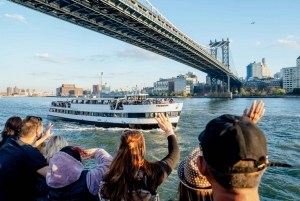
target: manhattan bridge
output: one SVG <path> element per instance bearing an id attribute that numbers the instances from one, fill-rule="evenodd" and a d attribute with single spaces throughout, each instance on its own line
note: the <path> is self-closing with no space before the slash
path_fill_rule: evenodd
<path id="1" fill-rule="evenodd" d="M 238 78 L 231 55 L 230 48 L 230 40 L 212 41 L 206 46 L 199 44 L 190 38 L 177 28 L 152 5 L 149 0 L 145 0 L 144 4 L 136 0 L 9 0 L 13 2 L 40 12 L 74 24 L 125 42 L 139 47 L 187 65 L 203 72 L 207 73 L 211 80 L 211 88 L 212 92 L 216 91 L 218 80 L 221 84 L 221 92 L 229 92 L 240 88 L 241 82 Z"/>

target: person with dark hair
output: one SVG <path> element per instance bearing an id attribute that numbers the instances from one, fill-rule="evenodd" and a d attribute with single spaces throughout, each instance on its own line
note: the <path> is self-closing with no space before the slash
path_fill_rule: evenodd
<path id="1" fill-rule="evenodd" d="M 85 150 L 75 146 L 66 146 L 59 151 L 51 158 L 47 172 L 46 181 L 49 187 L 49 199 L 54 201 L 58 200 L 63 201 L 95 201 L 99 200 L 98 195 L 99 187 L 101 179 L 102 180 L 105 173 L 108 169 L 110 165 L 112 158 L 110 154 L 103 149 L 97 148 Z M 84 170 L 83 164 L 81 163 L 82 159 L 81 158 L 87 159 L 89 158 L 93 158 L 97 161 L 99 165 L 95 168 L 90 170 Z"/>
<path id="2" fill-rule="evenodd" d="M 7 138 L 12 137 L 18 136 L 20 132 L 22 120 L 20 117 L 16 116 L 11 116 L 6 122 L 3 130 L 1 134 L 2 140 L 0 142 L 0 147 L 2 147 L 5 142 Z"/>
<path id="3" fill-rule="evenodd" d="M 248 200 L 255 201 L 259 201 L 258 186 L 262 176 L 268 167 L 272 166 L 291 167 L 291 165 L 279 163 L 269 163 L 268 158 L 266 137 L 263 132 L 254 122 L 255 116 L 260 116 L 260 112 L 257 107 L 252 113 L 249 119 L 248 115 L 238 116 L 226 114 L 212 120 L 207 124 L 205 130 L 201 132 L 198 138 L 200 143 L 200 150 L 204 153 L 198 157 L 197 165 L 202 175 L 204 175 L 211 184 L 213 192 L 213 199 L 216 201 L 226 200 L 231 201 L 235 200 L 244 201 Z"/>
<path id="4" fill-rule="evenodd" d="M 112 162 L 108 172 L 105 175 L 102 183 L 100 187 L 99 196 L 101 200 L 108 201 L 106 200 L 115 201 L 135 201 L 140 200 L 144 201 L 153 200 L 157 200 L 158 195 L 156 191 L 159 185 L 161 185 L 175 167 L 179 159 L 179 150 L 178 146 L 171 122 L 170 122 L 169 117 L 159 113 L 159 118 L 156 119 L 160 128 L 165 131 L 166 137 L 168 141 L 168 148 L 169 152 L 168 155 L 161 160 L 156 162 L 150 162 L 146 160 L 146 149 L 145 140 L 142 132 L 135 130 L 125 130 L 121 136 L 120 140 L 120 144 L 116 155 Z"/>
<path id="5" fill-rule="evenodd" d="M 37 149 L 33 147 L 43 131 L 42 118 L 32 116 L 28 116 L 22 121 L 20 134 L 18 138 L 8 138 L 4 144 L 0 149 L 0 201 L 23 200 L 35 200 L 35 184 L 37 173 L 45 177 L 47 168 L 47 163 L 44 157 Z"/>
<path id="6" fill-rule="evenodd" d="M 7 138 L 14 137 L 19 137 L 20 133 L 22 120 L 20 117 L 16 116 L 11 116 L 7 121 L 1 134 L 2 139 L 0 142 L 0 147 L 4 144 Z M 42 148 L 46 146 L 45 145 L 44 141 L 51 137 L 53 134 L 54 133 L 50 133 L 51 127 L 52 129 L 52 124 L 50 123 L 47 127 L 44 135 L 40 135 L 40 137 L 38 138 L 33 146 L 38 148 L 41 151 Z"/>

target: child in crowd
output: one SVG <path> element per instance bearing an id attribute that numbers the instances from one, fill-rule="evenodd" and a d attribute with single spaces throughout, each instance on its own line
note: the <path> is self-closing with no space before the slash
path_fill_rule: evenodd
<path id="1" fill-rule="evenodd" d="M 107 171 L 113 158 L 103 149 L 97 148 L 86 150 L 82 150 L 81 148 L 73 146 L 66 146 L 58 152 L 51 158 L 47 172 L 46 179 L 47 184 L 49 187 L 49 194 L 48 196 L 50 200 L 57 200 L 64 201 L 68 200 L 87 201 L 95 201 L 99 199 L 97 195 L 98 193 L 100 181 L 102 181 L 104 175 Z M 95 158 L 99 165 L 95 168 L 91 170 L 84 170 L 84 166 L 81 162 L 83 158 Z"/>

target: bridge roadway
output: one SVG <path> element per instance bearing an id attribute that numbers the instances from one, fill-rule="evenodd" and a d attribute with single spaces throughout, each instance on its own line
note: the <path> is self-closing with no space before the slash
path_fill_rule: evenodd
<path id="1" fill-rule="evenodd" d="M 13 2 L 43 13 L 71 23 L 123 41 L 150 51 L 182 63 L 206 73 L 212 77 L 227 81 L 230 76 L 230 85 L 240 86 L 241 83 L 238 78 L 228 67 L 224 65 L 207 52 L 198 44 L 184 34 L 162 16 L 154 12 L 135 0 L 8 0 Z"/>

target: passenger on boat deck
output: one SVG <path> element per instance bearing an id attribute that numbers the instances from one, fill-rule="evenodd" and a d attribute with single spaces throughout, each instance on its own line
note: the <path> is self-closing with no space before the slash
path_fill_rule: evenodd
<path id="1" fill-rule="evenodd" d="M 2 138 L 0 142 L 0 149 L 4 143 L 5 143 L 6 139 L 13 137 L 18 137 L 20 132 L 22 120 L 20 117 L 16 116 L 11 116 L 6 122 L 3 130 L 1 134 L 1 138 Z"/>
<path id="2" fill-rule="evenodd" d="M 31 201 L 35 200 L 35 190 L 36 172 L 44 176 L 46 175 L 47 165 L 46 159 L 44 157 L 37 149 L 33 147 L 36 143 L 37 138 L 41 135 L 43 130 L 42 120 L 40 117 L 28 116 L 22 121 L 21 128 L 19 138 L 8 138 L 4 144 L 0 149 L 0 176 L 1 180 L 0 185 L 0 201 L 23 200 L 27 200 Z M 21 187 L 16 189 L 16 184 Z"/>
<path id="3" fill-rule="evenodd" d="M 100 181 L 102 180 L 105 173 L 108 169 L 112 160 L 112 158 L 104 149 L 96 148 L 86 150 L 82 150 L 81 148 L 73 146 L 66 146 L 59 151 L 51 158 L 47 172 L 46 181 L 49 187 L 49 196 L 48 196 L 50 200 L 57 200 L 64 201 L 69 200 L 92 201 L 96 201 L 99 199 L 97 193 L 98 195 Z M 83 164 L 81 163 L 82 159 L 80 158 L 86 159 L 90 158 L 94 158 L 99 164 L 96 168 L 89 170 L 84 170 Z"/>
<path id="4" fill-rule="evenodd" d="M 291 167 L 291 165 L 279 163 L 269 163 L 268 159 L 266 138 L 263 132 L 255 123 L 260 119 L 264 112 L 263 105 L 259 103 L 260 106 L 258 106 L 247 115 L 246 109 L 243 116 L 237 116 L 226 114 L 212 120 L 207 124 L 205 130 L 201 132 L 198 138 L 202 155 L 198 157 L 197 165 L 202 175 L 204 175 L 210 183 L 212 187 L 214 201 L 219 201 L 226 200 L 231 201 L 235 200 L 244 201 L 248 200 L 255 201 L 259 201 L 258 187 L 263 174 L 269 166 Z"/>
<path id="5" fill-rule="evenodd" d="M 144 201 L 148 200 L 157 196 L 157 187 L 162 184 L 175 167 L 179 159 L 179 150 L 173 128 L 168 116 L 165 117 L 163 114 L 159 113 L 159 118 L 156 119 L 160 128 L 165 131 L 165 134 L 168 141 L 168 148 L 169 152 L 168 155 L 161 160 L 156 162 L 148 162 L 145 157 L 146 153 L 146 147 L 144 138 L 142 132 L 135 130 L 124 130 L 120 139 L 120 144 L 117 153 L 112 162 L 108 172 L 105 175 L 103 181 L 100 186 L 99 195 L 101 201 L 135 201 L 139 200 Z"/>

